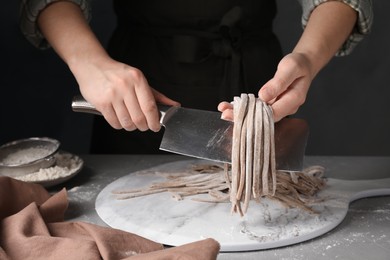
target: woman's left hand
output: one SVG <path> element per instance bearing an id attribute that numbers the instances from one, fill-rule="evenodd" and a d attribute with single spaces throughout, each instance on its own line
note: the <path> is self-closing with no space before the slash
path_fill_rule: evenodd
<path id="1" fill-rule="evenodd" d="M 340 1 L 326 1 L 315 8 L 311 14 L 305 29 L 292 53 L 285 56 L 280 62 L 274 77 L 265 84 L 259 91 L 259 98 L 271 105 L 274 113 L 274 120 L 276 122 L 289 115 L 294 114 L 305 101 L 310 84 L 315 76 L 328 62 L 347 39 L 352 32 L 356 25 L 358 14 L 351 6 Z M 232 120 L 233 118 L 232 105 L 227 102 L 221 102 L 217 109 L 222 112 L 221 119 Z"/>
<path id="2" fill-rule="evenodd" d="M 274 77 L 265 84 L 258 92 L 259 98 L 271 106 L 273 110 L 275 123 L 276 122 L 289 115 L 296 113 L 300 106 L 304 103 L 312 80 L 314 76 L 311 70 L 311 65 L 309 60 L 303 53 L 290 53 L 283 58 L 280 62 Z M 221 118 L 227 120 L 233 120 L 233 107 L 231 103 L 225 102 L 221 102 L 218 106 L 218 110 L 222 113 Z"/>

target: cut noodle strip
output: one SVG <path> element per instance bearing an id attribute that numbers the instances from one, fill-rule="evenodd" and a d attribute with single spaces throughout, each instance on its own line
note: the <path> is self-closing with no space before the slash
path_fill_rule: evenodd
<path id="1" fill-rule="evenodd" d="M 245 155 L 246 153 L 245 163 L 246 167 L 245 168 L 245 190 L 244 199 L 243 212 L 246 213 L 248 208 L 251 197 L 252 186 L 253 172 L 253 163 L 254 153 L 253 149 L 254 143 L 254 128 L 256 101 L 254 94 L 249 94 L 248 106 L 248 110 L 246 118 L 247 118 L 246 123 L 247 127 L 246 136 L 246 148 Z"/>
<path id="2" fill-rule="evenodd" d="M 241 135 L 243 123 L 247 110 L 247 104 L 248 96 L 242 93 L 241 98 L 237 97 L 234 98 L 234 111 L 236 111 L 234 114 L 234 119 L 235 123 L 233 129 L 232 154 L 232 172 L 233 172 L 231 180 L 232 180 L 231 185 L 230 200 L 232 204 L 231 212 L 241 212 L 240 202 L 237 198 L 237 196 L 239 185 L 240 178 L 241 160 L 240 162 Z"/>
<path id="3" fill-rule="evenodd" d="M 255 117 L 255 133 L 254 148 L 253 146 L 254 152 L 253 175 L 253 181 L 252 185 L 253 197 L 258 200 L 261 196 L 260 188 L 262 184 L 261 174 L 262 170 L 261 167 L 263 164 L 263 148 L 262 150 L 263 144 L 263 103 L 260 99 L 256 100 Z"/>
<path id="4" fill-rule="evenodd" d="M 270 167 L 269 174 L 270 172 L 270 177 L 272 180 L 272 195 L 275 195 L 276 189 L 276 167 L 275 148 L 274 128 L 273 112 L 270 106 L 266 105 L 262 107 L 266 108 L 265 109 L 270 122 L 270 136 L 269 134 L 270 142 Z"/>

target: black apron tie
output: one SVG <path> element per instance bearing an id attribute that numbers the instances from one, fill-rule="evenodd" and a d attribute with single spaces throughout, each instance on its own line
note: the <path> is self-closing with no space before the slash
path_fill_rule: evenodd
<path id="1" fill-rule="evenodd" d="M 222 36 L 222 45 L 219 51 L 223 54 L 225 54 L 228 58 L 230 53 L 230 67 L 227 61 L 225 64 L 225 70 L 224 75 L 220 89 L 220 96 L 225 100 L 231 96 L 239 95 L 240 89 L 240 80 L 241 58 L 241 52 L 242 34 L 237 25 L 240 21 L 242 17 L 242 7 L 234 7 L 222 17 L 221 22 L 220 28 L 220 32 Z"/>

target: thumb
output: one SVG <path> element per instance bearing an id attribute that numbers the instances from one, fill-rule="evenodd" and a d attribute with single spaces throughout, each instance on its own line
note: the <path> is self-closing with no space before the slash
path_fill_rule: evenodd
<path id="1" fill-rule="evenodd" d="M 262 86 L 258 93 L 258 96 L 260 99 L 268 104 L 270 104 L 274 103 L 279 94 L 276 89 L 275 84 L 273 81 L 273 79 L 272 79 Z"/>

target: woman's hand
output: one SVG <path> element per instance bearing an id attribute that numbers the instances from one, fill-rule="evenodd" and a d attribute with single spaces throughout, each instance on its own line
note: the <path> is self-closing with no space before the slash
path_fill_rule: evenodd
<path id="1" fill-rule="evenodd" d="M 280 62 L 274 77 L 265 84 L 259 91 L 259 98 L 271 106 L 273 111 L 275 123 L 276 122 L 289 115 L 296 113 L 300 106 L 304 103 L 312 80 L 314 76 L 311 70 L 311 65 L 308 58 L 304 54 L 298 53 L 291 53 L 284 57 Z"/>
<path id="2" fill-rule="evenodd" d="M 51 45 L 69 67 L 76 79 L 83 97 L 100 111 L 111 126 L 117 129 L 133 130 L 138 129 L 142 131 L 150 130 L 155 131 L 160 131 L 159 115 L 156 102 L 168 105 L 176 106 L 181 104 L 168 98 L 150 87 L 142 72 L 135 68 L 113 60 L 107 53 L 89 26 L 79 7 L 72 2 L 64 1 L 57 1 L 47 6 L 40 14 L 38 18 L 38 24 L 41 31 Z"/>
<path id="3" fill-rule="evenodd" d="M 315 76 L 329 61 L 352 32 L 357 20 L 357 12 L 347 4 L 339 1 L 328 1 L 317 6 L 312 12 L 309 20 L 304 31 L 292 53 L 285 56 L 280 62 L 274 77 L 263 86 L 259 91 L 259 98 L 271 105 L 274 113 L 274 118 L 276 122 L 288 115 L 294 114 L 305 101 L 311 82 Z M 222 119 L 232 120 L 233 116 L 232 109 L 232 105 L 226 102 L 221 102 L 217 109 L 222 112 Z"/>
<path id="4" fill-rule="evenodd" d="M 274 77 L 265 84 L 259 91 L 259 98 L 268 104 L 272 106 L 275 122 L 276 122 L 289 115 L 294 114 L 305 101 L 308 90 L 313 77 L 310 68 L 310 63 L 304 54 L 296 53 L 291 53 L 284 57 L 280 62 Z M 232 120 L 233 116 L 232 110 L 233 106 L 227 102 L 221 102 L 218 107 L 218 110 L 222 112 L 222 118 L 228 120 Z"/>
<path id="5" fill-rule="evenodd" d="M 102 113 L 107 122 L 115 129 L 119 129 L 123 128 L 129 131 L 137 129 L 142 131 L 151 130 L 156 132 L 160 130 L 159 115 L 156 103 L 160 103 L 174 106 L 178 106 L 181 104 L 172 100 L 150 87 L 145 77 L 141 71 L 135 68 L 106 57 L 100 61 L 92 61 L 77 63 L 79 64 L 70 67 L 77 80 L 83 97 Z"/>

